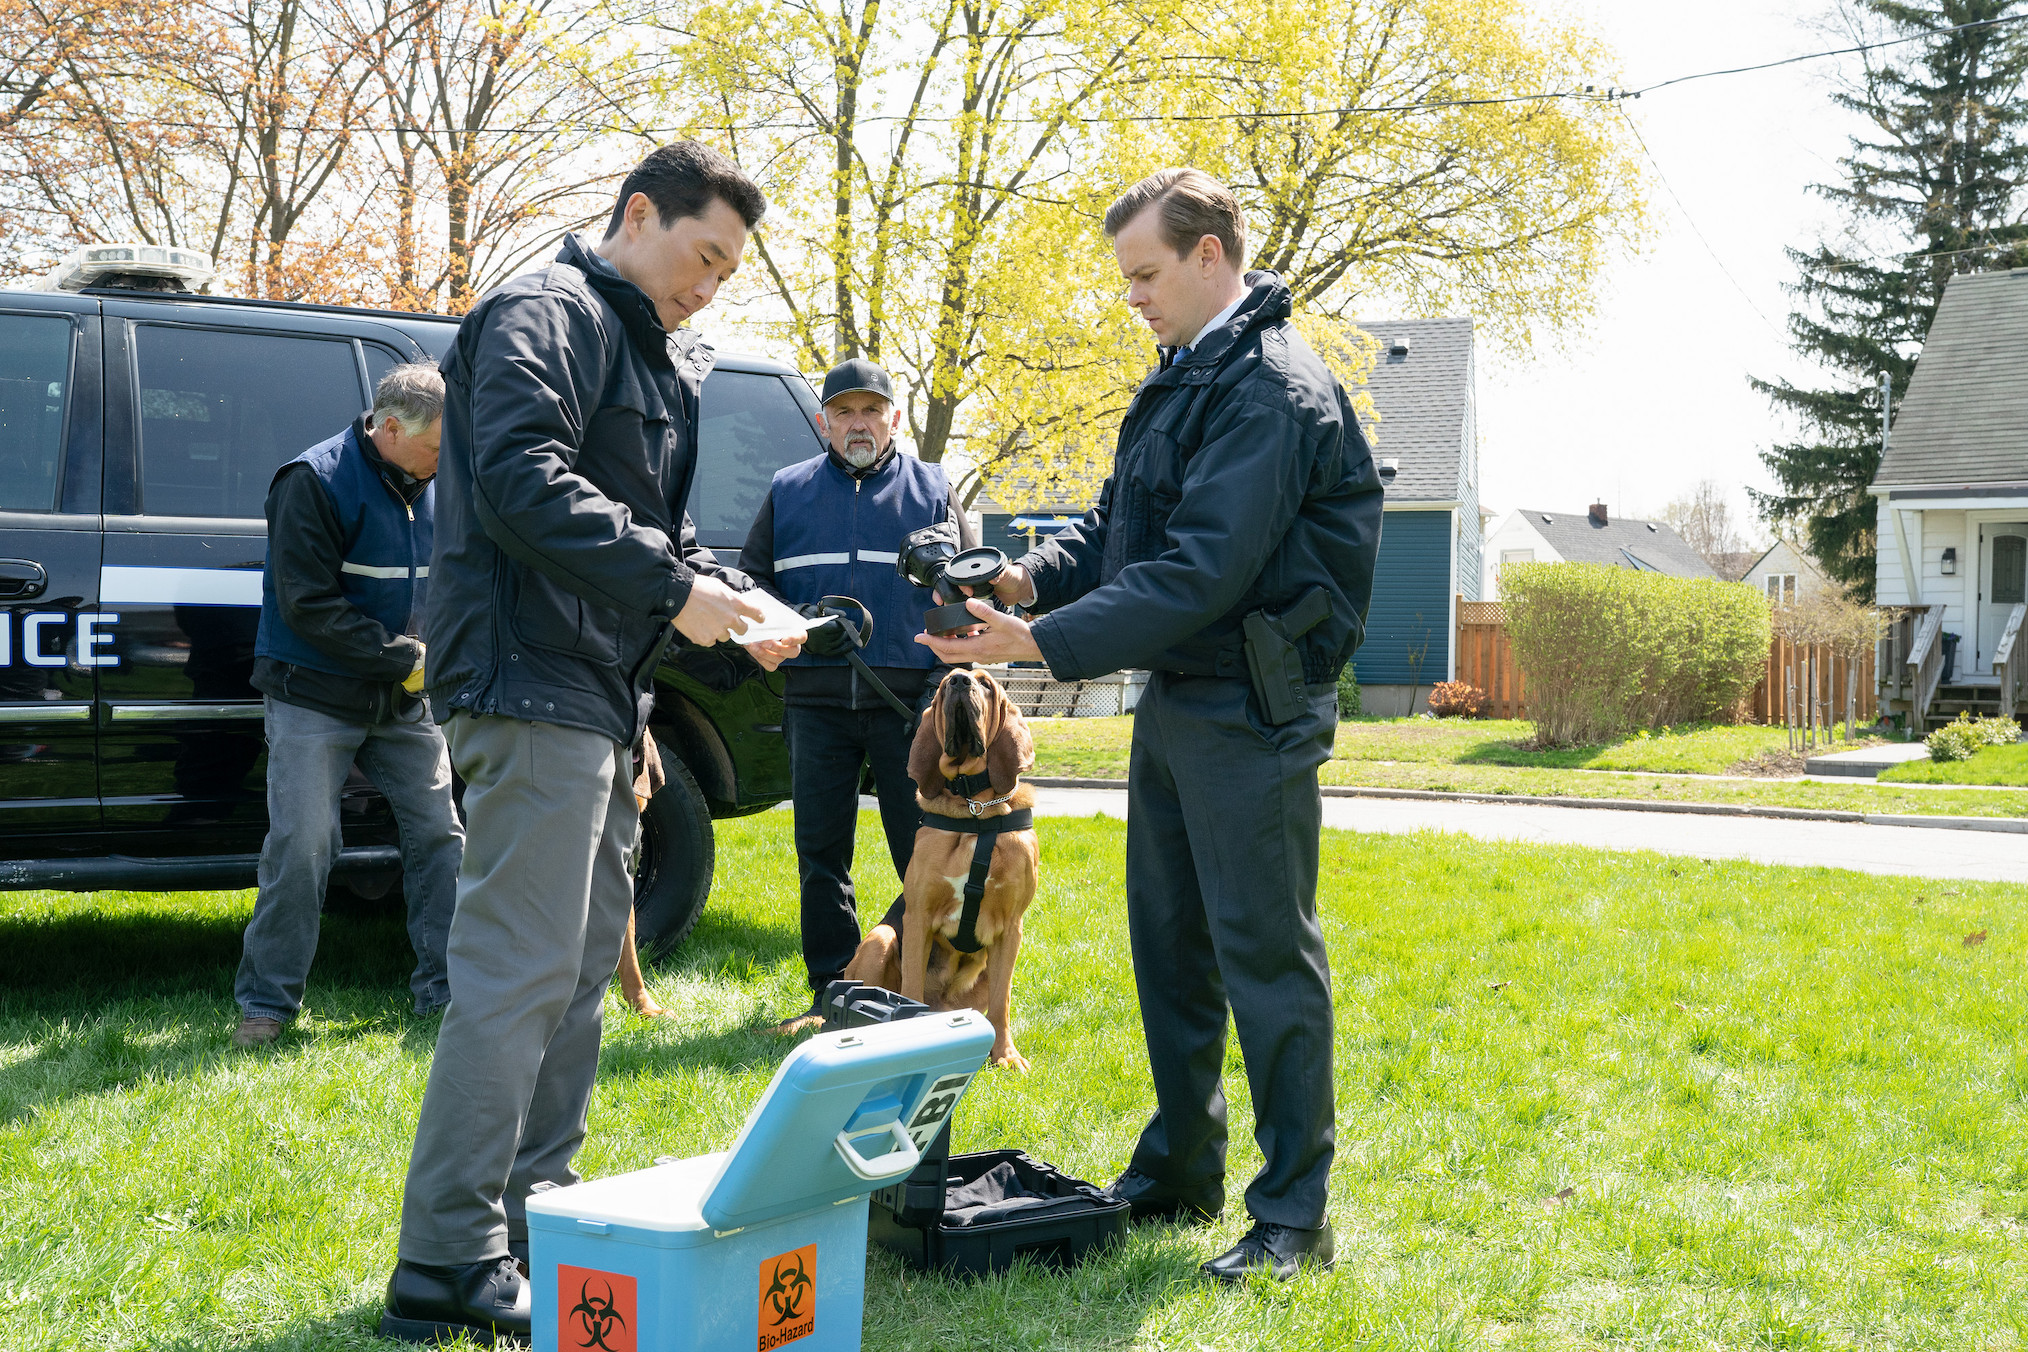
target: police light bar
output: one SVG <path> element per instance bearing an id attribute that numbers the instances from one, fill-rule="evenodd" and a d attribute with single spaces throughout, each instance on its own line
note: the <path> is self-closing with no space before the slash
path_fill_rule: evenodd
<path id="1" fill-rule="evenodd" d="M 209 281 L 214 275 L 213 260 L 210 255 L 186 249 L 140 243 L 119 243 L 82 247 L 63 259 L 35 287 L 47 291 L 78 291 L 109 278 L 159 278 L 182 284 L 181 289 L 193 289 Z"/>

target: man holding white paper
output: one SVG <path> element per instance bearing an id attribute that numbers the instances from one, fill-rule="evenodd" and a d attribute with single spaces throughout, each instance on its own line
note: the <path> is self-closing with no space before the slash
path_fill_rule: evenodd
<path id="1" fill-rule="evenodd" d="M 653 707 L 654 667 L 673 635 L 710 646 L 765 618 L 745 579 L 698 546 L 684 507 L 697 465 L 697 409 L 712 353 L 687 325 L 736 269 L 765 204 L 757 187 L 726 156 L 692 141 L 658 148 L 625 178 L 602 240 L 567 237 L 553 264 L 498 286 L 468 313 L 442 366 L 446 392 L 426 640 L 428 694 L 466 788 L 467 841 L 448 946 L 450 1005 L 437 1038 L 404 1192 L 397 1267 L 389 1283 L 381 1335 L 420 1342 L 530 1334 L 529 1292 L 513 1258 L 526 1255 L 525 1200 L 540 1184 L 571 1185 L 599 1055 L 602 1001 L 618 961 L 634 894 L 630 866 L 639 833 L 633 756 Z M 794 634 L 748 648 L 768 668 L 799 648 Z"/>

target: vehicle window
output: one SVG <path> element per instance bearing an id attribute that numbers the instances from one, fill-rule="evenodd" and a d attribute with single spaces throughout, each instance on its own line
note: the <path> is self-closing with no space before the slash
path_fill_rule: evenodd
<path id="1" fill-rule="evenodd" d="M 71 355 L 73 328 L 69 319 L 60 316 L 0 315 L 0 509 L 51 512 L 56 506 L 63 441 L 63 418 Z"/>
<path id="2" fill-rule="evenodd" d="M 347 428 L 365 406 L 352 342 L 142 324 L 136 331 L 140 391 L 142 511 L 157 515 L 260 518 L 272 475 L 283 463 Z"/>
<path id="3" fill-rule="evenodd" d="M 707 376 L 702 391 L 698 464 L 688 509 L 700 535 L 728 534 L 742 540 L 750 527 L 776 470 L 821 452 L 813 425 L 782 380 L 773 375 L 718 370 Z"/>
<path id="4" fill-rule="evenodd" d="M 363 347 L 367 376 L 368 405 L 370 406 L 373 392 L 377 389 L 382 378 L 403 360 L 390 350 L 372 343 L 365 343 Z"/>

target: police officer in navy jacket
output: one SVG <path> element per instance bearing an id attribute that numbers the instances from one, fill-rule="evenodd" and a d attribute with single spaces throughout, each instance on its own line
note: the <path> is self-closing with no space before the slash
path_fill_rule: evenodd
<path id="1" fill-rule="evenodd" d="M 920 709 L 948 667 L 914 640 L 933 597 L 897 573 L 898 545 L 908 533 L 949 520 L 956 524 L 963 549 L 977 543 L 943 467 L 897 451 L 892 441 L 901 420 L 888 374 L 872 361 L 851 358 L 831 369 L 824 382 L 822 423 L 830 450 L 776 472 L 741 555 L 740 570 L 790 605 L 813 605 L 826 596 L 848 596 L 864 604 L 874 623 L 862 659 L 901 700 Z M 914 727 L 849 665 L 840 627 L 834 623 L 813 628 L 802 656 L 786 663 L 786 732 L 791 756 L 804 956 L 814 994 L 842 974 L 861 939 L 851 872 L 861 776 L 870 764 L 897 879 L 905 875 L 921 816 L 905 766 Z"/>
<path id="2" fill-rule="evenodd" d="M 258 867 L 259 898 L 247 929 L 234 993 L 243 1013 L 233 1041 L 242 1047 L 272 1042 L 299 1009 L 316 946 L 326 881 L 341 842 L 338 797 L 356 761 L 387 798 L 400 830 L 410 938 L 419 960 L 411 981 L 417 1013 L 429 1013 L 447 1002 L 446 945 L 465 835 L 452 802 L 452 777 L 445 742 L 421 695 L 424 645 L 418 637 L 428 583 L 443 382 L 433 363 L 398 366 L 379 381 L 372 410 L 338 435 L 306 451 L 277 471 L 266 502 L 269 536 L 253 683 L 265 695 L 269 829 Z"/>

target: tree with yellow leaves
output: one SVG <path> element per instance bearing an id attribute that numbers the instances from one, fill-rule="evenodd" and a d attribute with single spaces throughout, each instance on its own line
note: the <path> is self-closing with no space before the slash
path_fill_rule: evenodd
<path id="1" fill-rule="evenodd" d="M 1605 260 L 1643 230 L 1640 186 L 1615 109 L 1582 91 L 1606 83 L 1610 55 L 1577 27 L 1533 21 L 1516 0 L 1329 0 L 1301 7 L 1265 0 L 1119 5 L 1080 0 L 747 0 L 660 13 L 668 41 L 666 110 L 687 109 L 686 128 L 724 144 L 764 180 L 775 205 L 755 242 L 774 314 L 761 327 L 793 343 L 807 366 L 865 354 L 896 371 L 919 452 L 932 461 L 958 450 L 977 475 L 1017 466 L 1031 479 L 1095 481 L 1110 460 L 1107 429 L 1153 358 L 1144 329 L 1120 302 L 1121 283 L 1097 221 L 1115 193 L 1163 163 L 1193 163 L 1231 182 L 1248 208 L 1254 265 L 1280 271 L 1299 301 L 1298 322 L 1354 386 L 1373 354 L 1350 321 L 1377 303 L 1419 315 L 1470 310 L 1513 345 L 1589 314 Z"/>

